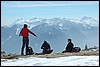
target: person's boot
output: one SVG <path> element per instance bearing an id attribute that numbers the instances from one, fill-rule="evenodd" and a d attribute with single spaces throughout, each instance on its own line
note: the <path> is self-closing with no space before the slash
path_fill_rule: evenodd
<path id="1" fill-rule="evenodd" d="M 26 55 L 29 55 L 28 51 L 26 51 Z"/>
<path id="2" fill-rule="evenodd" d="M 24 50 L 22 47 L 21 51 L 21 55 L 24 55 L 24 52 L 23 54 Z"/>

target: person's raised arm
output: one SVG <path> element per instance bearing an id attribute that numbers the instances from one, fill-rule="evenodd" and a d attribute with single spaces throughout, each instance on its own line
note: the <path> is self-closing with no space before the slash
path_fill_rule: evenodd
<path id="1" fill-rule="evenodd" d="M 29 33 L 30 33 L 37 37 L 36 34 L 35 34 L 28 29 Z"/>

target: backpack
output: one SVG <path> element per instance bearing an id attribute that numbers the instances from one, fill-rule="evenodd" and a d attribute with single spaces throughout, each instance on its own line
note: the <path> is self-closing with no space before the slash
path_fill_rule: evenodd
<path id="1" fill-rule="evenodd" d="M 47 54 L 52 53 L 53 50 L 47 50 Z"/>
<path id="2" fill-rule="evenodd" d="M 74 47 L 72 50 L 72 52 L 78 52 L 82 49 L 79 47 Z"/>
<path id="3" fill-rule="evenodd" d="M 28 55 L 34 54 L 33 51 L 32 47 L 28 47 Z"/>

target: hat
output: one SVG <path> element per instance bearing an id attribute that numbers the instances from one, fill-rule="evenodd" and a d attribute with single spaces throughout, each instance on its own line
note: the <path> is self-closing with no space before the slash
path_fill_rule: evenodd
<path id="1" fill-rule="evenodd" d="M 68 40 L 69 41 L 71 41 L 70 37 Z"/>

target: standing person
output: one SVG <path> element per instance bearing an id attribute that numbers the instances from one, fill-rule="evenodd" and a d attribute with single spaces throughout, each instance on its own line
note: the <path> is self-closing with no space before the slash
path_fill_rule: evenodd
<path id="1" fill-rule="evenodd" d="M 71 39 L 68 39 L 68 43 L 65 51 L 64 51 L 61 53 L 68 52 L 72 52 L 73 46 L 74 46 L 72 42 L 71 43 Z"/>
<path id="2" fill-rule="evenodd" d="M 21 55 L 24 55 L 23 51 L 24 53 L 25 44 L 26 46 L 26 55 L 28 55 L 28 48 L 29 40 L 29 36 L 28 38 L 29 34 L 27 33 L 30 33 L 37 37 L 36 35 L 27 28 L 27 24 L 24 24 L 24 26 L 21 31 L 20 30 L 19 37 L 21 35 L 23 38 L 23 44 L 21 50 Z"/>
<path id="3" fill-rule="evenodd" d="M 51 50 L 51 48 L 49 44 L 49 43 L 46 42 L 48 41 L 44 41 L 44 42 L 41 47 L 42 50 L 43 48 L 43 51 L 41 51 L 45 54 L 48 54 L 52 52 L 54 50 Z"/>

